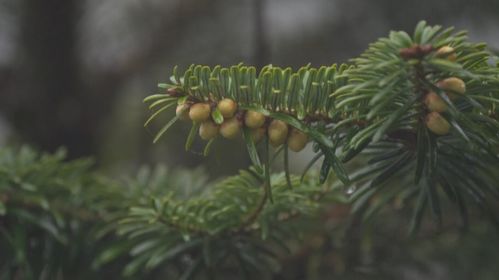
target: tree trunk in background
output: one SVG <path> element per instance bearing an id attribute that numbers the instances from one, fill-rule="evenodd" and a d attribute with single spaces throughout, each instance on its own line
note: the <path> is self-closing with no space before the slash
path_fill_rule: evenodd
<path id="1" fill-rule="evenodd" d="M 8 94 L 0 94 L 0 109 L 11 125 L 20 142 L 27 143 L 46 151 L 52 151 L 61 146 L 67 147 L 70 159 L 99 153 L 99 140 L 101 136 L 102 124 L 111 113 L 113 103 L 122 86 L 134 76 L 156 60 L 161 53 L 172 47 L 169 36 L 178 24 L 186 24 L 190 22 L 190 18 L 202 12 L 213 2 L 193 0 L 187 1 L 178 0 L 175 11 L 164 10 L 160 22 L 148 29 L 151 34 L 167 34 L 147 43 L 135 53 L 109 69 L 96 69 L 96 75 L 82 79 L 82 69 L 79 60 L 79 52 L 77 48 L 79 37 L 79 19 L 81 15 L 84 1 L 76 0 L 50 0 L 42 1 L 22 0 L 21 14 L 19 19 L 20 33 L 17 62 L 12 70 L 1 75 L 6 77 L 6 83 L 0 87 Z"/>
<path id="2" fill-rule="evenodd" d="M 265 13 L 265 0 L 253 0 L 253 13 L 254 35 L 254 45 L 255 43 L 253 58 L 253 62 L 257 69 L 261 69 L 265 65 L 270 63 L 268 45 L 266 40 Z"/>
<path id="3" fill-rule="evenodd" d="M 93 108 L 86 107 L 80 81 L 78 70 L 78 58 L 76 46 L 80 0 L 48 0 L 40 1 L 24 0 L 20 22 L 20 48 L 18 53 L 20 62 L 13 72 L 13 80 L 9 89 L 12 98 L 2 97 L 2 105 L 8 119 L 21 139 L 44 150 L 52 151 L 64 144 L 68 149 L 71 158 L 91 154 L 95 147 L 91 132 L 96 124 L 88 121 Z"/>

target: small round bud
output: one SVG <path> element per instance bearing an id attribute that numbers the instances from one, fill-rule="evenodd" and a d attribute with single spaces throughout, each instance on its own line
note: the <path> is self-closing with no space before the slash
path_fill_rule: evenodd
<path id="1" fill-rule="evenodd" d="M 455 49 L 449 46 L 444 46 L 440 48 L 439 48 L 436 53 L 436 56 L 441 58 L 445 58 L 451 61 L 455 61 L 457 58 L 457 54 L 455 53 Z"/>
<path id="2" fill-rule="evenodd" d="M 417 48 L 411 47 L 409 48 L 403 48 L 399 50 L 399 53 L 402 58 L 406 60 L 413 59 L 415 59 L 419 57 L 419 52 Z"/>
<path id="3" fill-rule="evenodd" d="M 288 127 L 286 123 L 282 121 L 278 120 L 273 120 L 270 124 L 268 128 L 268 135 L 270 144 L 274 147 L 277 147 L 285 143 L 288 133 Z"/>
<path id="4" fill-rule="evenodd" d="M 246 126 L 250 128 L 258 128 L 262 126 L 265 122 L 265 115 L 264 115 L 261 113 L 253 111 L 247 111 L 245 115 L 245 117 L 244 121 Z"/>
<path id="5" fill-rule="evenodd" d="M 294 152 L 298 152 L 304 149 L 308 141 L 308 137 L 306 134 L 299 130 L 295 128 L 294 127 L 291 131 L 289 136 L 287 142 L 289 149 L 293 151 Z"/>
<path id="6" fill-rule="evenodd" d="M 220 134 L 224 137 L 228 139 L 233 139 L 237 137 L 240 133 L 241 128 L 241 124 L 239 120 L 236 118 L 232 118 L 224 121 L 220 127 Z"/>
<path id="7" fill-rule="evenodd" d="M 168 88 L 167 90 L 167 94 L 171 96 L 172 97 L 178 97 L 183 96 L 183 94 L 180 90 L 179 88 L 175 87 L 171 88 Z"/>
<path id="8" fill-rule="evenodd" d="M 233 117 L 237 109 L 237 105 L 233 100 L 226 98 L 222 100 L 217 104 L 217 107 L 223 116 L 225 118 L 229 118 Z"/>
<path id="9" fill-rule="evenodd" d="M 437 86 L 446 92 L 450 99 L 455 99 L 464 94 L 466 90 L 466 86 L 463 80 L 460 79 L 456 77 L 452 77 L 439 81 L 437 84 Z"/>
<path id="10" fill-rule="evenodd" d="M 261 141 L 265 135 L 266 131 L 267 130 L 263 127 L 259 127 L 261 128 L 251 129 L 251 137 L 253 141 L 253 142 L 257 143 Z"/>
<path id="11" fill-rule="evenodd" d="M 433 46 L 429 44 L 425 44 L 427 45 L 421 45 L 419 46 L 419 50 L 423 56 L 428 54 L 433 51 Z"/>
<path id="12" fill-rule="evenodd" d="M 209 120 L 202 123 L 199 128 L 199 133 L 200 137 L 204 140 L 210 140 L 214 138 L 218 135 L 219 130 L 219 126 L 214 123 L 213 121 Z"/>
<path id="13" fill-rule="evenodd" d="M 184 121 L 189 120 L 189 106 L 186 104 L 181 104 L 183 105 L 178 105 L 176 108 L 176 115 L 179 119 Z"/>
<path id="14" fill-rule="evenodd" d="M 189 111 L 189 117 L 192 121 L 197 122 L 202 122 L 208 120 L 210 117 L 211 109 L 209 104 L 205 103 L 197 103 L 193 105 L 192 105 Z"/>
<path id="15" fill-rule="evenodd" d="M 399 50 L 399 54 L 402 58 L 406 60 L 415 59 L 421 59 L 432 51 L 433 51 L 433 46 L 431 45 L 414 45 L 408 48 L 403 48 Z"/>
<path id="16" fill-rule="evenodd" d="M 424 102 L 428 110 L 432 112 L 442 112 L 446 111 L 447 107 L 447 103 L 437 94 L 434 92 L 429 92 L 425 97 Z"/>
<path id="17" fill-rule="evenodd" d="M 450 129 L 450 125 L 448 121 L 437 112 L 432 112 L 427 115 L 425 120 L 427 128 L 435 134 L 438 135 L 445 135 L 449 133 Z"/>

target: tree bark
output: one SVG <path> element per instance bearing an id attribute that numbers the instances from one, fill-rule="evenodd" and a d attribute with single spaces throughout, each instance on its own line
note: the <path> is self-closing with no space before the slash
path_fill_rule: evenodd
<path id="1" fill-rule="evenodd" d="M 79 0 L 52 0 L 38 1 L 24 0 L 20 20 L 20 34 L 18 56 L 18 63 L 13 70 L 9 88 L 10 96 L 2 96 L 2 106 L 8 120 L 12 124 L 21 139 L 42 149 L 52 151 L 62 145 L 67 147 L 71 157 L 86 155 L 92 150 L 94 144 L 89 136 L 93 124 L 87 122 L 89 108 L 85 108 L 84 94 L 79 91 L 81 82 L 78 72 L 78 59 L 76 45 L 79 10 Z"/>

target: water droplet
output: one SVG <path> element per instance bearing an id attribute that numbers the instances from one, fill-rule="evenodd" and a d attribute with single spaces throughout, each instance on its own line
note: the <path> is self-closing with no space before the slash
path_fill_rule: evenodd
<path id="1" fill-rule="evenodd" d="M 352 186 L 350 186 L 346 191 L 347 194 L 349 195 L 353 194 L 356 190 L 356 186 L 354 185 Z"/>

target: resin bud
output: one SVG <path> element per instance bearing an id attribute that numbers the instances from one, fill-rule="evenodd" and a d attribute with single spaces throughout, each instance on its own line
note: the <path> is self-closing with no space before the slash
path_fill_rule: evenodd
<path id="1" fill-rule="evenodd" d="M 202 123 L 199 128 L 199 133 L 200 137 L 204 140 L 210 140 L 214 138 L 218 135 L 219 131 L 219 126 L 214 123 L 213 121 L 209 120 Z"/>
<path id="2" fill-rule="evenodd" d="M 205 103 L 196 103 L 190 107 L 189 113 L 189 117 L 192 121 L 197 122 L 202 122 L 208 120 L 210 117 L 211 109 L 209 104 Z"/>
<path id="3" fill-rule="evenodd" d="M 251 129 L 251 137 L 253 141 L 253 142 L 257 143 L 261 141 L 265 135 L 266 131 L 267 130 L 263 127 L 259 127 L 261 128 Z"/>
<path id="4" fill-rule="evenodd" d="M 176 108 L 176 116 L 181 120 L 185 121 L 190 119 L 189 116 L 189 106 L 186 104 L 181 104 L 183 105 L 178 105 Z"/>
<path id="5" fill-rule="evenodd" d="M 217 107 L 225 119 L 226 118 L 232 118 L 237 110 L 237 104 L 231 99 L 226 98 L 218 102 Z"/>
<path id="6" fill-rule="evenodd" d="M 435 134 L 438 135 L 445 135 L 449 133 L 450 129 L 450 125 L 448 121 L 440 114 L 437 112 L 432 112 L 427 115 L 425 120 L 427 128 Z"/>
<path id="7" fill-rule="evenodd" d="M 455 61 L 457 58 L 457 56 L 453 47 L 447 46 L 443 46 L 436 51 L 436 56 L 441 58 L 445 58 L 451 61 Z"/>
<path id="8" fill-rule="evenodd" d="M 270 144 L 274 147 L 277 147 L 285 143 L 287 138 L 288 132 L 288 127 L 286 123 L 282 121 L 278 120 L 273 120 L 270 124 L 268 128 L 268 135 Z"/>
<path id="9" fill-rule="evenodd" d="M 290 133 L 289 138 L 288 136 L 287 142 L 289 149 L 294 152 L 298 152 L 304 149 L 308 141 L 308 137 L 306 134 L 299 130 L 295 128 L 293 128 Z"/>
<path id="10" fill-rule="evenodd" d="M 447 104 L 439 95 L 434 92 L 429 92 L 425 97 L 424 102 L 428 110 L 432 112 L 442 112 L 446 111 L 447 107 Z"/>
<path id="11" fill-rule="evenodd" d="M 460 95 L 464 95 L 466 90 L 466 85 L 463 80 L 460 79 L 456 77 L 451 77 L 440 81 L 437 83 L 437 87 L 438 87 L 446 92 L 450 99 L 455 99 L 459 97 Z"/>
<path id="12" fill-rule="evenodd" d="M 253 111 L 247 111 L 244 117 L 244 122 L 247 127 L 252 128 L 258 128 L 264 125 L 266 119 L 265 115 L 264 115 L 261 113 Z"/>
<path id="13" fill-rule="evenodd" d="M 241 126 L 241 122 L 235 117 L 234 118 L 228 119 L 224 121 L 220 127 L 220 134 L 225 138 L 230 139 L 234 139 L 240 135 Z"/>

